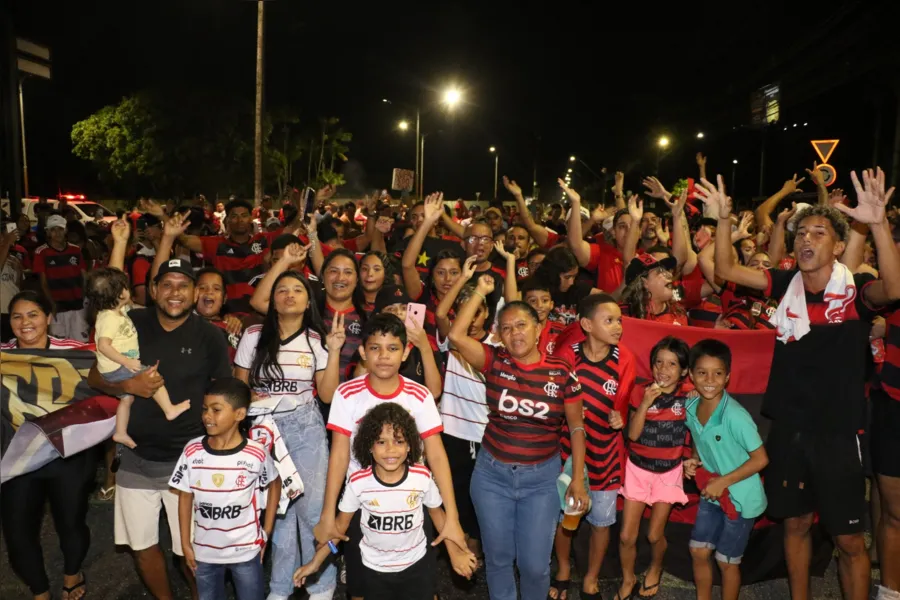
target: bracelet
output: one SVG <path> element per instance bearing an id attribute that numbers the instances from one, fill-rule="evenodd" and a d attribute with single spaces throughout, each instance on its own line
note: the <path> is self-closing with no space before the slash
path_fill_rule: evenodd
<path id="1" fill-rule="evenodd" d="M 487 302 L 487 299 L 485 295 L 474 289 L 472 293 L 476 295 L 481 297 L 481 299 L 485 302 Z"/>
<path id="2" fill-rule="evenodd" d="M 582 434 L 586 436 L 586 432 L 584 427 L 580 426 L 574 428 L 570 430 L 570 436 L 576 432 L 580 430 Z"/>

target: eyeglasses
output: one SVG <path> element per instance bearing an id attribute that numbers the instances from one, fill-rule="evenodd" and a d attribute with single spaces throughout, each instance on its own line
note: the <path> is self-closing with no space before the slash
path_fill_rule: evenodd
<path id="1" fill-rule="evenodd" d="M 473 236 L 469 236 L 467 240 L 469 244 L 480 244 L 493 243 L 493 238 L 489 236 Z"/>

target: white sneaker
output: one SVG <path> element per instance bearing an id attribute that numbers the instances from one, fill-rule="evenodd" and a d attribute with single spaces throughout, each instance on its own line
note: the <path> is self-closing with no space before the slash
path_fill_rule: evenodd
<path id="1" fill-rule="evenodd" d="M 876 600 L 900 600 L 900 592 L 893 590 L 883 586 L 877 586 L 878 591 L 876 596 Z"/>
<path id="2" fill-rule="evenodd" d="M 332 600 L 335 592 L 335 588 L 317 593 L 313 593 L 309 595 L 309 600 Z"/>
<path id="3" fill-rule="evenodd" d="M 267 596 L 266 600 L 289 600 L 289 596 L 285 596 L 277 594 L 273 593 L 271 593 Z"/>

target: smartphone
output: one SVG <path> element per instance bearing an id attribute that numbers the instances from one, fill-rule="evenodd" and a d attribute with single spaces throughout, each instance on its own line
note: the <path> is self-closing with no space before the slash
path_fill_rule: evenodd
<path id="1" fill-rule="evenodd" d="M 409 303 L 407 307 L 406 325 L 411 327 L 414 325 L 419 328 L 423 328 L 424 326 L 425 314 L 426 308 L 424 304 L 418 303 Z"/>
<path id="2" fill-rule="evenodd" d="M 17 224 L 14 222 L 10 222 L 6 224 L 6 233 L 10 233 L 13 231 L 17 229 Z"/>

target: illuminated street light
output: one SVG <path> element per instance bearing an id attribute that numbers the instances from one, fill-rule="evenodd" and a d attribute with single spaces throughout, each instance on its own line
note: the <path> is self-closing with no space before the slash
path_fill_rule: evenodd
<path id="1" fill-rule="evenodd" d="M 658 146 L 661 148 L 665 148 L 669 146 L 670 142 L 669 138 L 665 136 L 663 136 L 659 138 L 658 142 Z"/>
<path id="2" fill-rule="evenodd" d="M 733 162 L 733 164 L 737 165 L 738 164 L 738 160 L 736 159 L 734 159 Z"/>
<path id="3" fill-rule="evenodd" d="M 572 173 L 573 169 L 572 168 L 568 168 L 567 173 Z"/>
<path id="4" fill-rule="evenodd" d="M 398 128 L 403 131 L 404 131 L 408 130 L 409 126 L 409 122 L 405 120 L 401 120 L 398 124 Z"/>
<path id="5" fill-rule="evenodd" d="M 445 91 L 443 99 L 445 104 L 450 108 L 454 108 L 461 100 L 462 95 L 461 91 L 456 88 L 451 88 Z"/>
<path id="6" fill-rule="evenodd" d="M 698 138 L 696 139 L 702 139 L 705 137 L 703 132 L 698 132 L 696 137 Z"/>
<path id="7" fill-rule="evenodd" d="M 496 152 L 496 148 L 493 146 L 492 145 L 489 149 L 489 152 L 494 153 Z"/>
<path id="8" fill-rule="evenodd" d="M 573 155 L 569 157 L 569 161 L 571 162 L 575 162 L 576 161 L 576 157 Z"/>

